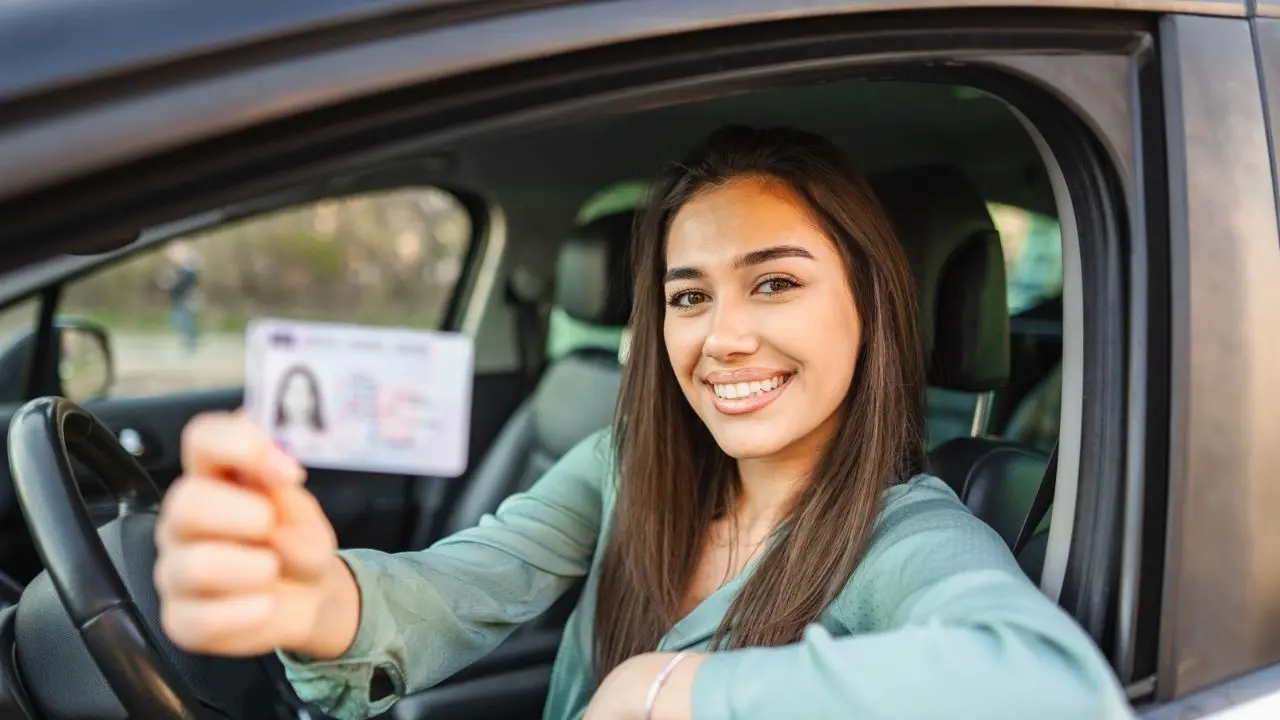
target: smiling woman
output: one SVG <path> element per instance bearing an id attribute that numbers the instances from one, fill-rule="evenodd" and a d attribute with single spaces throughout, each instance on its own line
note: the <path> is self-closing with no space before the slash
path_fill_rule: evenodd
<path id="1" fill-rule="evenodd" d="M 924 368 L 909 265 L 864 177 L 845 164 L 837 150 L 819 137 L 785 129 L 759 130 L 730 126 L 717 132 L 659 187 L 658 204 L 639 232 L 631 371 L 624 378 L 620 405 L 627 416 L 618 430 L 623 482 L 619 489 L 618 526 L 606 554 L 597 627 L 605 669 L 653 645 L 672 620 L 695 606 L 759 556 L 762 560 L 719 625 L 713 645 L 732 647 L 793 643 L 842 589 L 862 555 L 882 491 L 920 471 L 924 453 L 920 430 Z M 665 597 L 638 599 L 630 583 L 613 573 L 639 577 Z M 771 546 L 763 542 L 785 523 L 788 527 Z M 667 556 L 690 559 L 673 565 Z"/>

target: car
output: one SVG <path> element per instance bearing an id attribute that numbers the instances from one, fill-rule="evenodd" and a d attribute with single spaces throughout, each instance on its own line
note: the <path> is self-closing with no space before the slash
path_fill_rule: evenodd
<path id="1" fill-rule="evenodd" d="M 346 547 L 411 550 L 471 524 L 533 479 L 579 438 L 609 422 L 626 349 L 625 249 L 648 176 L 723 122 L 794 125 L 826 135 L 865 169 L 913 262 L 930 362 L 929 467 L 1008 542 L 1030 577 L 1096 640 L 1141 717 L 1268 717 L 1280 714 L 1280 410 L 1280 245 L 1275 118 L 1280 111 L 1280 5 L 1270 0 L 901 0 L 866 2 L 763 0 L 365 0 L 242 2 L 0 2 L 0 418 L 9 438 L 0 489 L 0 717 L 48 720 L 77 718 L 320 717 L 293 694 L 273 657 L 239 660 L 186 655 L 163 636 L 151 576 L 155 506 L 180 469 L 180 432 L 197 412 L 238 408 L 244 398 L 244 325 L 257 315 L 444 330 L 471 336 L 475 349 L 468 471 L 450 479 L 313 469 L 308 480 Z M 395 718 L 539 717 L 570 597 L 446 683 L 403 699 L 386 714 Z"/>

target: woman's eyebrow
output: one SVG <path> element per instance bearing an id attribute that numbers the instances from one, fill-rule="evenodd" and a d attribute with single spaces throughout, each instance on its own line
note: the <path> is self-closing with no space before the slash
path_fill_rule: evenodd
<path id="1" fill-rule="evenodd" d="M 752 266 L 783 258 L 803 258 L 813 260 L 813 255 L 802 247 L 791 245 L 780 245 L 750 252 L 738 257 L 734 263 L 734 269 L 741 269 Z"/>
<path id="2" fill-rule="evenodd" d="M 668 269 L 663 278 L 663 284 L 678 280 L 694 280 L 703 278 L 704 274 L 700 269 L 693 267 L 676 267 Z"/>
<path id="3" fill-rule="evenodd" d="M 742 255 L 735 259 L 733 265 L 734 269 L 741 269 L 752 266 L 783 258 L 803 258 L 813 260 L 814 258 L 810 252 L 801 247 L 792 245 L 780 245 L 750 252 Z M 703 278 L 706 274 L 697 267 L 675 267 L 667 270 L 663 278 L 663 284 L 678 280 L 694 280 Z"/>

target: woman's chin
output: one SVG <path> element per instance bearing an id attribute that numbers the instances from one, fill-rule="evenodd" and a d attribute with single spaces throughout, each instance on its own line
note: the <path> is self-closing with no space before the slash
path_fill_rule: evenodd
<path id="1" fill-rule="evenodd" d="M 788 429 L 779 427 L 774 423 L 736 423 L 738 427 L 710 427 L 712 435 L 720 449 L 735 460 L 753 460 L 776 456 L 797 440 Z"/>

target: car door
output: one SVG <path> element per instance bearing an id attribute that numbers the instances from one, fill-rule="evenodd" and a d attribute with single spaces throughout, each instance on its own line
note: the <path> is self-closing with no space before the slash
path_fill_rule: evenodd
<path id="1" fill-rule="evenodd" d="M 1275 129 L 1280 93 L 1280 4 L 1258 1 L 1255 18 L 1225 19 L 1181 16 L 1165 19 L 1162 31 L 1169 155 L 1173 349 L 1171 367 L 1170 446 L 1167 526 L 1160 528 L 1165 542 L 1144 550 L 1144 571 L 1163 571 L 1163 592 L 1137 596 L 1141 613 L 1130 640 L 1158 649 L 1153 675 L 1142 685 L 1155 701 L 1142 710 L 1152 720 L 1201 717 L 1222 719 L 1280 717 L 1280 526 L 1274 519 L 1280 496 L 1277 482 L 1280 376 L 1274 362 L 1280 348 L 1280 234 L 1277 230 Z"/>
<path id="2" fill-rule="evenodd" d="M 0 316 L 0 422 L 27 397 L 59 393 L 81 403 L 108 424 L 163 489 L 180 473 L 179 448 L 182 429 L 197 412 L 234 409 L 241 405 L 245 380 L 245 324 L 262 316 L 431 329 L 457 327 L 470 271 L 484 250 L 484 220 L 476 199 L 420 183 L 304 200 L 292 196 L 282 207 L 256 211 L 242 219 L 160 239 L 147 247 L 47 285 Z M 462 480 L 312 469 L 308 481 L 336 529 L 340 545 L 396 551 L 429 534 L 433 520 Z M 477 376 L 473 393 L 472 458 L 479 458 L 522 395 L 524 379 L 517 371 Z M 94 519 L 104 521 L 114 515 L 114 502 L 86 482 L 85 491 Z M 17 552 L 9 560 L 20 580 L 39 570 Z M 39 350 L 43 325 L 52 323 L 47 350 Z"/>

